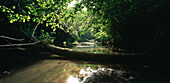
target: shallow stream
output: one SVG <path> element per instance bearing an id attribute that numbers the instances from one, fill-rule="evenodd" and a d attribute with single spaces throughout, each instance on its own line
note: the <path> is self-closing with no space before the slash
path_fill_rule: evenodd
<path id="1" fill-rule="evenodd" d="M 103 45 L 99 44 L 101 45 L 97 44 L 88 42 L 80 42 L 80 44 L 76 45 L 71 47 L 71 49 L 73 49 L 77 51 L 78 49 L 78 51 L 87 52 L 100 53 L 107 53 L 112 52 L 110 47 L 109 49 L 106 45 Z M 83 44 L 82 45 L 82 43 L 83 43 Z"/>
<path id="2" fill-rule="evenodd" d="M 91 83 L 103 83 L 137 83 L 135 82 L 142 83 L 166 83 L 170 82 L 169 77 L 170 71 L 170 67 L 168 63 L 144 63 L 146 62 L 137 63 L 135 62 L 131 63 L 125 62 L 127 63 L 113 63 L 101 62 L 89 61 L 75 60 L 71 60 L 62 56 L 57 55 L 36 47 L 31 47 L 27 48 L 12 48 L 0 49 L 0 63 L 1 61 L 0 68 L 1 72 L 6 71 L 10 72 L 10 75 L 5 75 L 2 79 L 2 83 L 77 83 Z M 94 47 L 96 48 L 91 48 L 94 49 L 99 49 L 99 47 Z M 81 48 L 84 49 L 89 49 L 87 48 Z"/>

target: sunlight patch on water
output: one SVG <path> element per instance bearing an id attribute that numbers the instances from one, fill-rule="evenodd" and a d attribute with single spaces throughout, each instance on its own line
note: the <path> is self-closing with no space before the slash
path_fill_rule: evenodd
<path id="1" fill-rule="evenodd" d="M 80 83 L 78 78 L 74 77 L 71 75 L 70 75 L 67 80 L 66 83 Z"/>

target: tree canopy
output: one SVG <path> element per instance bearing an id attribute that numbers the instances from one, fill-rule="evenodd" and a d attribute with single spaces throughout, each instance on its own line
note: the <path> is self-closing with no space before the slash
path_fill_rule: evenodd
<path id="1" fill-rule="evenodd" d="M 10 2 L 4 1 L 0 6 L 1 14 L 5 15 L 2 19 L 6 16 L 10 23 L 19 23 L 24 28 L 22 28 L 26 33 L 29 36 L 35 37 L 41 40 L 47 39 L 50 43 L 54 43 L 54 40 L 59 40 L 53 35 L 60 33 L 62 29 L 62 31 L 70 35 L 78 41 L 86 41 L 89 39 L 93 39 L 96 41 L 100 41 L 108 44 L 112 44 L 116 47 L 127 48 L 131 50 L 144 51 L 148 50 L 153 47 L 158 45 L 158 43 L 164 35 L 162 34 L 167 34 L 169 30 L 167 21 L 165 21 L 169 16 L 169 10 L 168 12 L 170 2 L 167 0 L 159 1 L 161 0 L 102 0 L 28 0 L 22 1 L 18 0 L 14 0 L 14 2 L 8 1 Z M 71 40 L 66 41 L 70 42 Z"/>

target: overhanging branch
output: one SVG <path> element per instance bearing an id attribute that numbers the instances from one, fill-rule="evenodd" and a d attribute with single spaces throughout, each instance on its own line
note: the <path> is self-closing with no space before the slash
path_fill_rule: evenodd
<path id="1" fill-rule="evenodd" d="M 10 44 L 0 45 L 0 47 L 12 47 L 25 46 L 35 45 L 41 42 L 39 41 L 37 42 L 32 43 L 28 43 L 16 44 Z"/>
<path id="2" fill-rule="evenodd" d="M 19 39 L 6 36 L 0 36 L 0 38 L 11 39 L 9 40 L 19 41 L 23 41 L 25 39 Z"/>
<path id="3" fill-rule="evenodd" d="M 32 37 L 34 37 L 35 32 L 40 23 L 38 23 L 35 27 L 33 33 L 32 32 Z"/>

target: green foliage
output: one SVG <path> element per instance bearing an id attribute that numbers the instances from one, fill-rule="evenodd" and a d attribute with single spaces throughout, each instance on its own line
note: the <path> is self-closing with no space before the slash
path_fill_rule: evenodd
<path id="1" fill-rule="evenodd" d="M 120 42 L 122 39 L 121 40 L 122 33 L 120 33 L 124 31 L 124 26 L 122 26 L 124 22 L 127 15 L 132 15 L 136 13 L 136 1 L 134 0 L 84 0 L 77 4 L 75 8 L 73 8 L 75 14 L 74 15 L 75 19 L 71 25 L 72 26 L 75 28 L 71 30 L 74 36 L 75 35 L 80 40 L 84 38 L 89 39 L 94 39 L 98 41 L 106 42 L 108 41 L 113 44 L 113 43 L 117 43 L 115 41 Z M 88 11 L 83 11 L 84 8 L 88 9 L 86 10 Z M 112 41 L 113 39 L 114 41 Z"/>
<path id="2" fill-rule="evenodd" d="M 50 28 L 50 30 L 49 31 L 56 32 L 57 29 L 60 29 L 67 33 L 71 34 L 74 37 L 78 39 L 76 40 L 82 41 L 86 39 L 94 39 L 98 41 L 107 42 L 114 44 L 119 43 L 123 41 L 123 38 L 126 39 L 126 33 L 133 31 L 127 26 L 126 25 L 127 21 L 127 17 L 133 16 L 136 15 L 143 15 L 148 14 L 154 11 L 156 7 L 160 6 L 158 5 L 153 5 L 161 1 L 141 0 L 142 1 L 136 0 L 81 0 L 75 0 L 74 2 L 78 1 L 77 2 L 74 7 L 69 7 L 68 5 L 72 0 L 34 0 L 36 1 L 31 1 L 25 6 L 20 9 L 17 9 L 17 6 L 11 6 L 11 8 L 7 8 L 7 7 L 1 5 L 0 7 L 0 11 L 7 13 L 8 13 L 9 22 L 12 23 L 17 22 L 21 22 L 27 25 L 26 26 L 24 30 L 30 35 L 32 34 L 34 29 L 29 25 L 26 24 L 34 24 L 30 23 L 33 22 L 36 24 L 41 23 L 41 25 L 45 25 L 42 27 L 38 27 L 42 29 L 40 31 L 44 30 L 44 26 Z M 51 32 L 46 33 L 47 31 L 41 32 L 41 36 L 37 38 L 44 39 L 48 38 L 51 40 L 54 38 L 49 38 L 55 33 L 49 33 Z M 70 43 L 69 39 L 68 41 L 64 42 Z M 141 10 L 139 9 L 144 8 Z M 145 6 L 142 5 L 145 4 Z M 19 11 L 14 11 L 17 10 Z"/>
<path id="3" fill-rule="evenodd" d="M 2 12 L 13 13 L 15 12 L 9 8 L 6 7 L 2 5 L 0 5 L 0 9 Z M 15 9 L 15 6 L 12 7 Z"/>
<path id="4" fill-rule="evenodd" d="M 89 11 L 85 10 L 86 8 L 87 7 L 83 6 L 79 8 L 75 8 L 74 11 L 75 11 L 74 18 L 75 20 L 71 23 L 69 24 L 75 28 L 71 28 L 71 33 L 79 39 L 77 40 L 90 39 L 95 39 L 100 41 L 105 40 L 109 39 L 108 38 L 108 35 L 106 31 L 107 30 L 108 30 L 106 25 L 108 24 L 104 23 L 108 21 L 103 21 L 104 19 L 97 16 L 98 15 L 93 14 Z"/>
<path id="5" fill-rule="evenodd" d="M 107 22 L 109 21 L 103 21 L 107 19 L 105 19 L 100 17 L 99 18 L 97 14 L 93 14 L 93 12 L 91 11 L 86 10 L 86 7 L 89 7 L 84 5 L 84 6 L 79 3 L 76 4 L 76 7 L 72 7 L 70 8 L 68 7 L 68 3 L 72 1 L 66 0 L 67 1 L 44 0 L 36 0 L 36 1 L 29 4 L 23 9 L 22 8 L 22 13 L 21 11 L 17 13 L 16 11 L 14 14 L 14 11 L 10 12 L 9 12 L 5 9 L 1 7 L 1 8 L 3 12 L 7 12 L 9 13 L 8 17 L 10 21 L 10 23 L 13 23 L 17 21 L 19 22 L 23 22 L 23 23 L 31 21 L 37 23 L 45 24 L 47 28 L 48 27 L 51 27 L 52 31 L 55 32 L 57 28 L 58 28 L 67 32 L 76 37 L 77 37 L 78 40 L 87 39 L 93 39 L 93 38 L 101 40 L 106 40 L 106 38 L 109 39 L 108 36 L 109 38 L 107 31 Z M 33 29 L 30 29 L 30 27 L 26 27 L 27 31 L 29 34 L 32 33 Z M 39 36 L 40 39 L 43 39 L 49 36 L 47 33 L 45 37 L 44 35 L 46 34 Z M 10 9 L 11 8 L 6 8 L 10 10 L 15 9 L 15 6 L 14 6 Z M 99 12 L 102 13 L 102 11 Z"/>
<path id="6" fill-rule="evenodd" d="M 52 35 L 57 33 L 53 32 L 49 32 L 51 33 L 47 32 L 43 31 L 45 30 L 41 30 L 41 35 L 37 38 L 44 41 L 47 43 L 52 44 L 54 41 L 55 37 L 52 36 Z"/>
<path id="7" fill-rule="evenodd" d="M 11 7 L 13 8 L 8 8 L 4 6 L 0 6 L 0 10 L 5 13 L 8 13 L 8 18 L 10 23 L 19 22 L 25 23 L 26 21 L 29 25 L 30 23 L 31 22 L 45 24 L 47 28 L 48 27 L 51 27 L 52 31 L 54 32 L 52 32 L 54 35 L 54 33 L 56 30 L 58 28 L 63 30 L 69 32 L 69 30 L 67 30 L 67 26 L 65 29 L 64 27 L 66 23 L 65 22 L 66 18 L 68 22 L 72 21 L 72 18 L 70 18 L 70 14 L 67 9 L 67 4 L 71 1 L 67 0 L 63 1 L 64 0 L 57 1 L 59 0 L 37 0 L 27 5 L 23 8 L 22 7 L 22 11 L 16 12 L 12 11 L 17 8 L 14 6 Z M 47 39 L 48 37 L 48 40 L 54 41 L 54 38 L 49 36 L 53 35 L 51 34 L 51 33 L 41 33 L 41 36 L 37 37 L 41 39 Z M 29 33 L 26 33 L 29 35 L 34 33 L 35 32 L 30 32 L 34 30 L 29 27 L 24 27 L 24 30 Z"/>

